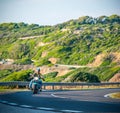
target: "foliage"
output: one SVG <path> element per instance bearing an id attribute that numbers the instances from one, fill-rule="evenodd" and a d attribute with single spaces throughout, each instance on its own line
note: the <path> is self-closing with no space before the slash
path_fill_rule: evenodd
<path id="1" fill-rule="evenodd" d="M 58 73 L 59 72 L 52 72 L 44 75 L 45 79 L 45 82 L 53 82 Z"/>
<path id="2" fill-rule="evenodd" d="M 0 34 L 1 32 L 0 39 L 0 59 L 4 59 L 8 58 L 17 59 L 27 58 L 31 59 L 38 60 L 37 66 L 38 65 L 44 65 L 43 59 L 44 60 L 46 61 L 45 65 L 49 63 L 44 59 L 48 59 L 47 60 L 52 57 L 55 57 L 61 59 L 57 62 L 59 63 L 68 64 L 72 64 L 85 65 L 93 61 L 95 56 L 99 53 L 110 52 L 120 52 L 119 50 L 120 44 L 120 16 L 116 15 L 112 15 L 108 17 L 106 16 L 101 16 L 97 18 L 93 18 L 88 16 L 80 17 L 79 19 L 73 20 L 68 21 L 54 26 L 40 26 L 36 24 L 33 24 L 29 25 L 25 23 L 4 23 L 0 24 Z M 40 36 L 37 38 L 28 39 L 24 40 L 20 40 L 21 36 L 25 38 L 25 36 L 29 37 L 30 36 Z M 42 53 L 46 51 L 48 51 L 48 55 L 47 58 L 40 58 L 42 57 Z M 40 41 L 46 44 L 43 46 L 38 46 Z M 109 64 L 109 61 L 106 61 L 107 64 L 102 64 L 105 65 Z"/>
<path id="3" fill-rule="evenodd" d="M 52 62 L 48 61 L 49 60 L 45 58 L 41 58 L 38 62 L 35 62 L 35 65 L 38 66 L 46 65 L 50 65 L 51 63 Z"/>
<path id="4" fill-rule="evenodd" d="M 100 82 L 97 76 L 90 73 L 85 72 L 81 72 L 81 70 L 79 69 L 75 69 L 77 70 L 72 71 L 67 74 L 63 76 L 57 76 L 57 72 L 54 72 L 46 74 L 45 77 L 46 82 Z"/>
<path id="5" fill-rule="evenodd" d="M 80 70 L 78 71 L 88 73 L 92 75 L 96 75 L 99 79 L 101 81 L 109 81 L 110 78 L 114 76 L 114 74 L 118 73 L 119 71 L 120 73 L 120 67 L 118 66 L 103 66 L 99 67 L 87 68 L 80 68 L 75 70 L 75 71 Z"/>
<path id="6" fill-rule="evenodd" d="M 4 82 L 2 81 L 29 81 L 30 79 L 30 73 L 32 73 L 32 71 L 30 70 L 21 70 L 23 71 L 15 72 L 14 72 L 6 77 L 0 80 L 0 81 Z"/>
<path id="7" fill-rule="evenodd" d="M 41 26 L 37 24 L 30 24 L 30 25 L 22 22 L 20 23 L 4 23 L 0 24 L 0 60 L 5 59 L 12 59 L 16 61 L 15 63 L 18 64 L 31 64 L 33 59 L 36 66 L 48 65 L 52 65 L 48 58 L 55 58 L 60 59 L 55 62 L 59 64 L 78 65 L 86 65 L 94 61 L 95 57 L 99 54 L 108 54 L 113 52 L 117 52 L 120 53 L 120 16 L 118 15 L 112 15 L 110 16 L 101 16 L 97 18 L 93 18 L 88 16 L 81 17 L 77 19 L 68 21 L 63 23 L 52 26 Z M 113 60 L 116 59 L 111 56 L 106 56 L 103 60 L 103 62 L 100 67 L 91 69 L 80 69 L 80 73 L 78 70 L 74 76 L 71 80 L 71 81 L 80 80 L 82 76 L 76 76 L 79 75 L 83 75 L 84 77 L 83 81 L 85 80 L 89 82 L 88 78 L 91 79 L 90 77 L 97 76 L 100 80 L 101 81 L 108 81 L 114 74 L 115 73 L 119 71 L 118 63 L 114 63 Z M 67 76 L 68 78 L 68 74 L 64 76 L 60 77 L 52 77 L 50 78 L 55 78 L 56 81 L 64 81 Z M 42 54 L 46 53 L 46 55 Z M 28 39 L 26 38 L 29 37 Z M 39 44 L 42 43 L 41 45 Z"/>
<path id="8" fill-rule="evenodd" d="M 28 58 L 22 58 L 24 59 L 19 59 L 14 63 L 17 64 L 24 65 L 33 63 L 34 62 L 30 59 Z"/>
<path id="9" fill-rule="evenodd" d="M 89 73 L 81 72 L 76 73 L 78 74 L 72 75 L 72 76 L 70 81 L 73 82 L 80 82 L 78 81 L 85 82 L 100 82 L 97 76 L 95 75 L 93 75 Z"/>
<path id="10" fill-rule="evenodd" d="M 107 66 L 109 67 L 105 66 L 107 67 L 102 66 L 104 67 L 99 67 L 95 69 L 93 73 L 97 73 L 95 74 L 99 77 L 100 81 L 110 81 L 108 80 L 114 76 L 114 75 L 120 71 L 120 67 L 118 66 L 113 66 L 111 67 Z"/>
<path id="11" fill-rule="evenodd" d="M 91 74 L 92 73 L 83 72 L 79 69 L 77 69 L 65 75 L 65 79 L 62 81 L 69 82 L 100 82 L 99 78 L 95 75 Z"/>
<path id="12" fill-rule="evenodd" d="M 8 69 L 9 70 L 5 69 L 7 70 L 0 70 L 0 79 L 12 73 L 12 70 Z"/>

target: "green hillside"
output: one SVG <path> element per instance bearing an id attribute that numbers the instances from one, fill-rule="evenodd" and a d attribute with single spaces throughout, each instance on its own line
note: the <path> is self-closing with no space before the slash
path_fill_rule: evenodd
<path id="1" fill-rule="evenodd" d="M 109 81 L 110 78 L 114 76 L 113 75 L 119 72 L 120 72 L 120 66 L 116 67 L 112 66 L 114 67 L 99 67 L 93 68 L 95 67 L 91 68 L 81 68 L 75 69 L 63 76 L 58 76 L 57 77 L 56 72 L 51 73 L 44 75 L 46 80 L 46 81 L 53 82 L 53 81 L 56 82 L 96 82 L 105 81 Z"/>
<path id="2" fill-rule="evenodd" d="M 92 64 L 95 60 L 96 56 L 103 54 L 104 54 L 104 56 L 101 63 L 97 69 L 92 69 L 95 71 L 91 71 L 91 69 L 87 69 L 82 70 L 80 69 L 79 75 L 83 75 L 81 73 L 86 76 L 86 79 L 89 76 L 97 76 L 99 80 L 104 80 L 102 81 L 108 80 L 116 73 L 118 72 L 120 64 L 119 56 L 120 52 L 120 16 L 116 15 L 112 15 L 108 17 L 106 16 L 102 16 L 97 18 L 93 18 L 88 16 L 81 17 L 77 19 L 68 21 L 63 23 L 52 26 L 41 26 L 36 24 L 32 24 L 30 25 L 22 22 L 20 23 L 4 23 L 0 24 L 0 60 L 5 59 L 13 59 L 15 64 L 33 64 L 37 66 L 41 66 L 45 65 L 52 66 L 53 62 L 49 59 L 51 58 L 55 58 L 56 60 L 55 64 L 77 65 L 87 65 Z M 82 78 L 77 77 L 74 81 L 73 78 L 78 75 L 76 73 L 72 79 L 71 77 L 71 82 L 78 81 Z M 112 67 L 109 69 L 103 68 L 101 67 L 106 67 L 104 66 L 108 66 Z M 80 81 L 90 81 L 87 79 L 83 80 Z M 103 77 L 103 73 L 104 75 L 106 77 Z M 50 77 L 48 80 L 49 82 Z M 79 80 L 76 79 L 79 78 Z M 115 68 L 118 67 L 117 69 Z"/>
<path id="3" fill-rule="evenodd" d="M 10 74 L 8 74 L 10 75 L 2 79 L 2 81 L 29 81 L 30 80 L 30 76 L 29 76 L 31 72 L 32 74 L 32 71 L 30 70 L 25 71 L 27 70 L 25 70 L 23 70 L 19 72 L 14 72 Z M 1 81 L 1 80 L 0 79 L 0 81 Z"/>

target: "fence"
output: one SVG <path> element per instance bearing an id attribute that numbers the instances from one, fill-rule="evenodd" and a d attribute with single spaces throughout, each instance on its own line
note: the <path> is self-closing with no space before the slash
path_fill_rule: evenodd
<path id="1" fill-rule="evenodd" d="M 88 88 L 86 89 L 93 88 L 120 88 L 120 82 L 113 83 L 107 82 L 109 83 L 105 82 L 107 83 L 43 83 L 43 89 L 59 90 L 70 89 L 83 89 Z M 0 86 L 13 86 L 18 88 L 21 87 L 28 87 L 29 83 L 30 82 L 15 81 L 13 82 L 0 82 Z"/>

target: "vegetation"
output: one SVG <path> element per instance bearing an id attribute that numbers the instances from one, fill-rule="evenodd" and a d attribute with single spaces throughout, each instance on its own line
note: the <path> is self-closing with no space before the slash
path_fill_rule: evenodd
<path id="1" fill-rule="evenodd" d="M 74 73 L 73 75 L 69 75 L 71 76 L 70 81 L 71 82 L 100 82 L 97 76 L 95 75 L 93 75 L 89 73 L 81 72 L 76 72 L 78 73 Z"/>
<path id="2" fill-rule="evenodd" d="M 8 75 L 12 73 L 12 70 L 1 70 L 0 73 L 0 79 L 1 79 Z"/>
<path id="3" fill-rule="evenodd" d="M 32 71 L 30 70 L 25 71 L 27 70 L 22 70 L 24 71 L 14 72 L 8 76 L 6 77 L 1 80 L 0 81 L 29 81 L 30 79 L 30 73 L 32 73 Z"/>
<path id="4" fill-rule="evenodd" d="M 96 67 L 90 68 L 83 68 L 75 69 L 63 76 L 57 76 L 57 72 L 53 72 L 45 75 L 44 74 L 46 82 L 93 82 L 108 81 L 112 76 L 113 78 L 114 74 L 120 72 L 120 68 L 119 66 L 117 67 L 98 67 L 94 68 Z"/>
<path id="5" fill-rule="evenodd" d="M 80 69 L 77 69 L 63 76 L 57 76 L 57 72 L 50 73 L 45 75 L 45 79 L 47 83 L 47 81 L 52 82 L 54 82 L 52 81 L 57 82 L 100 82 L 97 76 L 89 73 L 83 72 L 82 73 Z"/>
<path id="6" fill-rule="evenodd" d="M 47 65 L 51 66 L 50 58 L 54 58 L 59 59 L 55 62 L 58 64 L 79 65 L 86 65 L 92 63 L 97 55 L 102 54 L 108 54 L 108 56 L 104 57 L 103 61 L 100 67 L 94 68 L 87 68 L 76 70 L 68 74 L 61 77 L 53 76 L 50 74 L 46 75 L 47 81 L 64 81 L 70 82 L 83 81 L 91 82 L 108 81 L 115 73 L 119 72 L 120 68 L 119 66 L 120 62 L 114 62 L 115 58 L 109 55 L 109 53 L 116 53 L 114 52 L 120 53 L 120 16 L 116 15 L 112 15 L 108 17 L 106 16 L 101 16 L 97 18 L 93 18 L 88 16 L 81 17 L 75 20 L 71 20 L 54 26 L 42 26 L 35 24 L 30 25 L 22 22 L 20 23 L 4 23 L 0 24 L 0 60 L 5 59 L 12 59 L 15 61 L 14 63 L 23 65 L 28 64 L 33 64 L 37 66 Z M 0 78 L 3 77 L 3 81 L 16 80 L 26 80 L 28 79 L 22 76 L 28 76 L 29 72 L 16 72 L 8 71 L 4 73 L 0 70 Z M 16 75 L 20 77 L 15 78 L 12 76 L 16 76 Z M 68 81 L 66 79 L 68 76 Z"/>
<path id="7" fill-rule="evenodd" d="M 59 73 L 57 72 L 52 72 L 44 75 L 46 83 L 47 82 L 53 82 L 53 81 L 57 75 Z"/>
<path id="8" fill-rule="evenodd" d="M 120 99 L 120 92 L 115 92 L 117 93 L 113 93 L 109 94 L 110 97 L 116 99 Z"/>
<path id="9" fill-rule="evenodd" d="M 17 64 L 24 65 L 34 63 L 30 60 L 32 59 L 26 58 L 22 58 L 24 59 L 19 59 L 14 63 Z"/>

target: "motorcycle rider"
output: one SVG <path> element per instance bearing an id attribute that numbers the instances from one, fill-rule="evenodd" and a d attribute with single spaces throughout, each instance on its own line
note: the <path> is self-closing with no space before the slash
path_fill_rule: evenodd
<path id="1" fill-rule="evenodd" d="M 30 89 L 33 89 L 32 86 L 33 83 L 37 83 L 40 90 L 41 92 L 42 90 L 42 80 L 45 80 L 40 72 L 40 68 L 35 69 L 38 71 L 33 74 L 33 79 L 30 81 L 29 86 Z"/>

